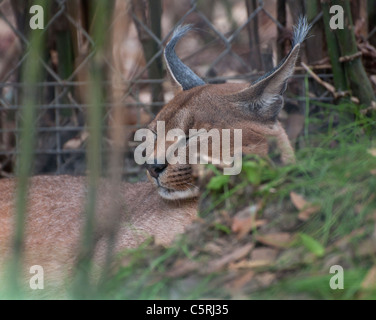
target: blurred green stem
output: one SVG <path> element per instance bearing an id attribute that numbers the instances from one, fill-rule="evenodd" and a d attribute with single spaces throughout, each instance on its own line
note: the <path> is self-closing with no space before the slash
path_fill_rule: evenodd
<path id="1" fill-rule="evenodd" d="M 88 178 L 88 190 L 85 211 L 85 221 L 82 236 L 80 252 L 77 265 L 77 272 L 73 289 L 76 298 L 91 298 L 95 293 L 90 281 L 92 264 L 91 260 L 93 256 L 95 244 L 95 223 L 97 196 L 97 192 L 100 181 L 102 166 L 102 141 L 104 110 L 104 90 L 101 84 L 105 76 L 105 60 L 107 35 L 109 23 L 112 11 L 113 1 L 96 0 L 91 7 L 91 16 L 92 36 L 95 43 L 95 54 L 90 64 L 88 93 L 85 95 L 90 106 L 88 116 L 88 121 L 89 139 L 87 152 Z"/>
<path id="2" fill-rule="evenodd" d="M 20 280 L 22 273 L 23 252 L 27 205 L 28 200 L 27 198 L 29 182 L 29 177 L 32 173 L 33 159 L 33 154 L 35 142 L 35 125 L 38 102 L 38 89 L 37 84 L 41 79 L 42 71 L 41 69 L 40 58 L 43 48 L 45 34 L 44 30 L 37 29 L 35 30 L 30 30 L 30 42 L 28 48 L 28 55 L 22 70 L 22 77 L 24 86 L 24 90 L 22 98 L 21 123 L 20 145 L 19 149 L 20 153 L 17 159 L 17 187 L 15 199 L 15 206 L 16 210 L 15 219 L 15 231 L 13 239 L 13 254 L 9 274 L 9 278 L 10 284 L 9 293 L 11 297 L 20 297 L 21 293 Z M 42 6 L 45 14 L 48 12 L 49 4 L 47 0 L 35 0 L 32 4 Z"/>
<path id="3" fill-rule="evenodd" d="M 307 73 L 304 79 L 305 89 L 305 118 L 304 131 L 304 135 L 306 142 L 308 142 L 309 136 L 309 117 L 310 105 L 309 88 L 309 84 L 308 75 Z"/>

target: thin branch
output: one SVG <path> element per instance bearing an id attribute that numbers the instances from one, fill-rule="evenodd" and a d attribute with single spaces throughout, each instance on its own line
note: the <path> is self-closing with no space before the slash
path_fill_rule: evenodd
<path id="1" fill-rule="evenodd" d="M 335 99 L 337 99 L 341 97 L 347 96 L 349 95 L 349 91 L 339 92 L 336 91 L 334 86 L 329 83 L 324 81 L 315 73 L 303 62 L 301 62 L 302 67 L 311 75 L 314 80 L 324 87 L 333 95 Z M 357 104 L 359 103 L 359 99 L 355 97 L 351 96 L 351 101 Z"/>
<path id="2" fill-rule="evenodd" d="M 350 61 L 354 60 L 359 57 L 362 56 L 362 52 L 357 52 L 357 53 L 349 55 L 344 56 L 339 58 L 339 60 L 341 63 Z"/>

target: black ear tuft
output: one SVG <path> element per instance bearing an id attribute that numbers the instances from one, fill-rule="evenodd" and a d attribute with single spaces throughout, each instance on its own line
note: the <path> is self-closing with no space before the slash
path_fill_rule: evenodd
<path id="1" fill-rule="evenodd" d="M 301 43 L 306 39 L 309 32 L 312 26 L 312 25 L 308 23 L 307 18 L 303 16 L 300 16 L 298 22 L 296 26 L 294 26 L 294 34 L 292 44 L 293 47 Z"/>
<path id="2" fill-rule="evenodd" d="M 305 39 L 311 27 L 308 23 L 305 17 L 300 17 L 298 24 L 294 28 L 294 35 L 292 48 L 288 55 L 283 59 L 279 65 L 272 70 L 261 77 L 249 87 L 231 96 L 230 100 L 244 106 L 245 104 L 249 109 L 258 119 L 265 121 L 275 121 L 283 105 L 283 100 L 282 95 L 286 89 L 288 79 L 293 73 L 296 61 L 299 54 L 300 43 Z"/>

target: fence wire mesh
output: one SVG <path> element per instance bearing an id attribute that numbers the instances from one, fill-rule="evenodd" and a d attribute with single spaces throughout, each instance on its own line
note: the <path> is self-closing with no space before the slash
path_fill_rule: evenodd
<path id="1" fill-rule="evenodd" d="M 288 52 L 291 35 L 291 27 L 298 17 L 297 11 L 304 11 L 304 1 L 285 4 L 285 14 L 281 16 L 278 6 L 279 1 L 236 0 L 232 1 L 183 1 L 164 0 L 160 1 L 117 1 L 113 14 L 103 32 L 114 41 L 109 47 L 109 55 L 106 61 L 107 78 L 102 81 L 108 93 L 104 107 L 106 111 L 104 115 L 107 130 L 113 121 L 114 95 L 126 112 L 123 121 L 131 132 L 146 125 L 155 115 L 174 96 L 174 87 L 170 84 L 163 62 L 163 49 L 175 27 L 181 24 L 192 24 L 194 29 L 177 48 L 177 52 L 184 62 L 209 83 L 220 83 L 228 81 L 251 82 L 270 69 Z M 54 0 L 52 8 L 44 27 L 48 39 L 44 50 L 37 61 L 43 69 L 45 81 L 38 83 L 40 101 L 38 118 L 35 124 L 37 135 L 34 174 L 86 174 L 85 149 L 88 136 L 86 122 L 86 111 L 91 105 L 85 101 L 85 89 L 87 85 L 85 74 L 96 48 L 90 33 L 90 27 L 85 10 L 85 0 L 79 8 L 73 7 L 74 1 L 66 0 Z M 0 6 L 0 108 L 0 177 L 12 176 L 19 145 L 21 99 L 25 86 L 19 75 L 29 51 L 28 0 L 18 6 L 8 1 L 1 1 Z M 307 88 L 306 72 L 298 65 L 296 73 L 291 81 L 286 99 L 286 111 L 302 115 L 307 111 L 305 105 L 309 96 L 312 109 L 315 100 L 331 102 L 333 98 L 328 91 L 315 87 Z M 323 55 L 314 61 L 306 50 L 302 55 L 304 60 L 316 67 L 318 75 L 323 79 L 331 81 L 330 65 Z M 130 134 L 128 154 L 124 158 L 124 171 L 130 179 L 140 172 L 140 168 L 133 162 L 132 151 L 135 145 Z M 322 22 L 322 11 L 309 18 L 315 30 L 320 30 Z M 110 138 L 104 133 L 104 146 L 111 144 Z"/>

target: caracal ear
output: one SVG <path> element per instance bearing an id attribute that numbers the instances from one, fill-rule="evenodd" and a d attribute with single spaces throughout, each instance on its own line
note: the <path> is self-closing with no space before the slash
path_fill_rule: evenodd
<path id="1" fill-rule="evenodd" d="M 283 100 L 282 95 L 286 89 L 288 79 L 293 73 L 296 61 L 299 54 L 300 45 L 306 37 L 311 27 L 308 23 L 305 17 L 300 17 L 298 24 L 294 28 L 294 34 L 292 48 L 288 55 L 284 58 L 278 66 L 260 78 L 248 88 L 229 96 L 230 100 L 249 110 L 254 115 L 256 119 L 267 122 L 271 122 L 276 121 L 278 115 L 283 105 Z"/>
<path id="2" fill-rule="evenodd" d="M 199 77 L 187 66 L 178 58 L 175 51 L 175 47 L 179 40 L 192 28 L 189 24 L 184 26 L 178 26 L 175 30 L 170 40 L 166 46 L 164 52 L 164 56 L 167 68 L 172 78 L 176 83 L 182 90 L 188 90 L 195 87 L 200 86 L 206 83 Z"/>

